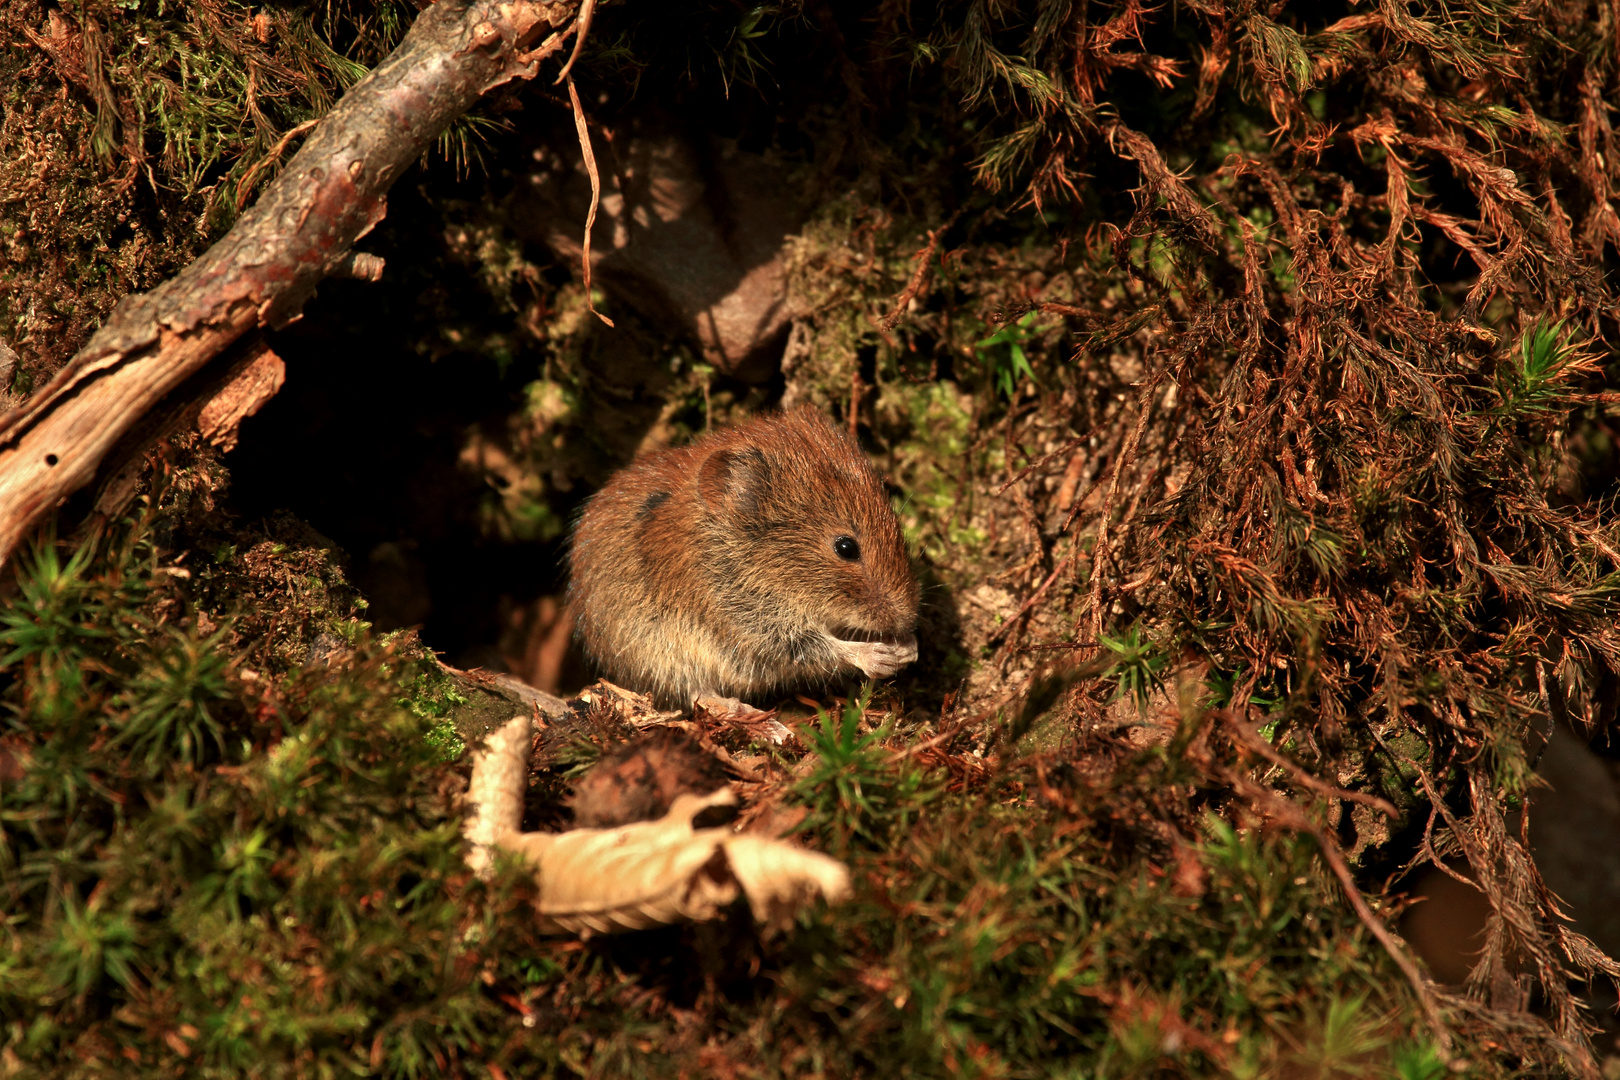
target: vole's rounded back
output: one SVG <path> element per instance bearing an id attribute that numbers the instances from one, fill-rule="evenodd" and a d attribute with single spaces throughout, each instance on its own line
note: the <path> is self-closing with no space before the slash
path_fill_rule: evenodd
<path id="1" fill-rule="evenodd" d="M 570 557 L 570 597 L 582 642 L 610 679 L 668 702 L 684 702 L 703 692 L 740 697 L 823 681 L 851 668 L 885 677 L 914 658 L 918 592 L 899 526 L 881 481 L 852 438 L 810 409 L 762 417 L 706 436 L 686 447 L 650 454 L 620 472 L 588 502 L 574 534 Z"/>

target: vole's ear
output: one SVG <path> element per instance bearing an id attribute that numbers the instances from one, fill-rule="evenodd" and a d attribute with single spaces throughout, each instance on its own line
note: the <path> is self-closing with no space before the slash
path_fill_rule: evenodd
<path id="1" fill-rule="evenodd" d="M 769 483 L 769 466 L 761 450 L 756 447 L 718 449 L 705 459 L 699 470 L 698 487 L 703 502 L 710 511 L 750 515 L 758 510 Z"/>

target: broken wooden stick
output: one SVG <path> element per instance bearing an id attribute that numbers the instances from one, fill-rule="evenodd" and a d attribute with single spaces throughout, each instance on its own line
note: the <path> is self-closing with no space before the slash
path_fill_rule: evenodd
<path id="1" fill-rule="evenodd" d="M 577 30 L 578 0 L 441 0 L 424 10 L 396 50 L 345 95 L 313 131 L 283 172 L 225 236 L 181 273 L 148 293 L 125 296 L 104 325 L 49 384 L 0 420 L 0 561 L 7 559 L 42 517 L 94 477 L 104 458 L 145 414 L 247 333 L 293 321 L 320 282 L 332 273 L 353 272 L 352 246 L 384 217 L 386 191 L 435 139 L 486 92 L 514 79 L 526 79 Z"/>

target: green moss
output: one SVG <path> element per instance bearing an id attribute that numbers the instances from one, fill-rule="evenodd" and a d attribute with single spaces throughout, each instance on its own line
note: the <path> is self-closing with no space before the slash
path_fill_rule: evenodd
<path id="1" fill-rule="evenodd" d="M 461 865 L 458 818 L 434 790 L 444 756 L 423 719 L 396 701 L 440 709 L 455 696 L 442 685 L 400 679 L 406 669 L 388 645 L 362 638 L 340 674 L 310 668 L 274 686 L 218 647 L 225 628 L 206 638 L 163 622 L 177 578 L 161 573 L 150 546 L 137 539 L 110 550 L 83 549 L 64 561 L 47 545 L 23 560 L 24 603 L 7 603 L 0 618 L 7 655 L 5 746 L 20 775 L 0 786 L 0 885 L 8 915 L 0 947 L 0 1044 L 10 1069 L 43 1075 L 155 1072 L 183 1064 L 213 1074 L 293 1067 L 411 1074 L 488 1036 L 504 1009 L 484 997 L 477 975 L 524 923 L 486 906 Z M 106 1027 L 116 1011 L 119 1034 L 113 1042 Z"/>
<path id="2" fill-rule="evenodd" d="M 909 544 L 923 556 L 940 565 L 960 565 L 963 554 L 983 546 L 984 533 L 976 523 L 971 489 L 963 490 L 960 470 L 973 466 L 963 460 L 968 453 L 971 424 L 971 398 L 946 383 L 916 384 L 897 381 L 884 384 L 874 408 L 892 429 L 901 434 L 887 452 L 889 474 L 904 494 L 896 508 Z M 981 459 L 981 466 L 987 468 L 996 451 L 990 450 Z"/>
<path id="3" fill-rule="evenodd" d="M 465 752 L 466 746 L 455 721 L 458 710 L 469 704 L 469 697 L 461 691 L 455 679 L 430 655 L 424 655 L 405 664 L 406 693 L 398 703 L 429 725 L 422 736 L 444 762 L 455 761 Z"/>
<path id="4" fill-rule="evenodd" d="M 1396 988 L 1400 982 L 1354 920 L 1336 912 L 1333 885 L 1307 848 L 1211 819 L 1187 848 L 1126 867 L 1096 842 L 1096 832 L 1068 832 L 1037 800 L 992 800 L 936 804 L 891 859 L 857 858 L 859 893 L 849 908 L 810 925 L 789 946 L 780 985 L 820 1018 L 817 1049 L 829 1071 L 945 1075 L 970 1063 L 975 1075 L 1124 1076 L 1165 1071 L 1182 1075 L 1277 1075 L 1301 1059 L 1319 1063 L 1326 1074 L 1386 1074 L 1428 1043 L 1419 1021 Z M 1083 797 L 1099 819 L 1119 821 L 1153 780 L 1168 780 L 1144 757 L 1133 779 L 1108 792 L 1118 810 L 1104 809 L 1094 789 Z M 793 1071 L 795 1043 L 790 1036 L 766 1054 L 772 1070 Z M 778 1015 L 779 1031 L 806 1032 L 790 1013 Z M 838 944 L 849 939 L 864 943 L 859 956 Z"/>

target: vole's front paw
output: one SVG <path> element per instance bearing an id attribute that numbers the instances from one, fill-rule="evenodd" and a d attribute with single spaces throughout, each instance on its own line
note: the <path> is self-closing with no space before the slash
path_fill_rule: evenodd
<path id="1" fill-rule="evenodd" d="M 870 678 L 887 678 L 906 665 L 916 660 L 918 653 L 917 638 L 913 635 L 900 642 L 866 642 L 832 639 L 834 647 L 842 661 L 859 669 Z"/>

